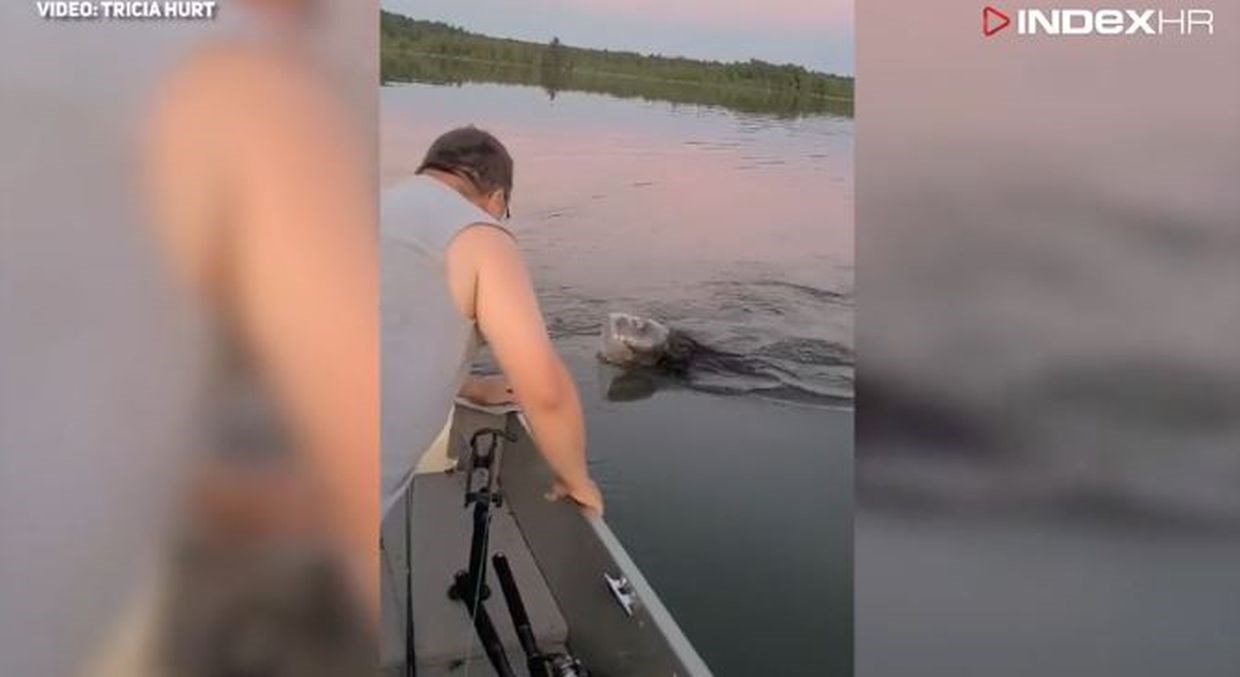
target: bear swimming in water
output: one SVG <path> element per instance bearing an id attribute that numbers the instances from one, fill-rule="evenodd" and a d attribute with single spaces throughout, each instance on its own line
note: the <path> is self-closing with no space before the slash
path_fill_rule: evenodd
<path id="1" fill-rule="evenodd" d="M 626 368 L 646 368 L 678 375 L 686 374 L 694 357 L 700 350 L 700 344 L 689 336 L 652 319 L 624 313 L 610 313 L 602 331 L 602 345 L 598 356 L 604 362 Z"/>

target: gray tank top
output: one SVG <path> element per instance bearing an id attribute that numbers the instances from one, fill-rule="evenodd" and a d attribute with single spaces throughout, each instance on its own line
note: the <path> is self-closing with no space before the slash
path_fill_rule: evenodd
<path id="1" fill-rule="evenodd" d="M 436 179 L 420 175 L 382 192 L 380 223 L 381 270 L 381 502 L 385 516 L 406 487 L 419 460 L 447 421 L 456 395 L 480 345 L 475 322 L 463 316 L 452 299 L 446 273 L 445 250 L 460 231 L 472 225 L 483 224 L 505 229 L 497 220 Z"/>

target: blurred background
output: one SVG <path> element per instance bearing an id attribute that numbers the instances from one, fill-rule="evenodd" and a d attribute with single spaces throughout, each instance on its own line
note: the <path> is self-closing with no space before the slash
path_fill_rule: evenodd
<path id="1" fill-rule="evenodd" d="M 377 501 L 377 477 L 356 463 L 348 485 L 324 480 L 332 455 L 375 459 L 375 332 L 366 316 L 377 302 L 364 283 L 347 288 L 359 312 L 338 314 L 339 298 L 318 294 L 313 283 L 283 284 L 302 272 L 288 267 L 330 240 L 347 264 L 316 269 L 329 282 L 333 272 L 373 281 L 373 216 L 377 8 L 373 2 L 221 1 L 216 21 L 45 21 L 30 1 L 0 7 L 0 148 L 0 474 L 0 675 L 358 674 L 357 665 L 374 665 L 364 620 L 370 538 L 357 533 L 357 517 Z M 327 216 L 294 221 L 291 195 Z M 307 308 L 306 312 L 265 313 L 266 323 L 255 321 L 255 308 Z M 311 425 L 309 413 L 333 408 L 357 421 L 330 414 Z M 274 247 L 275 222 L 294 228 Z M 281 156 L 300 163 L 296 172 L 281 167 Z M 281 155 L 279 143 L 303 149 Z"/>
<path id="2" fill-rule="evenodd" d="M 906 3 L 862 2 L 858 12 L 858 170 L 859 350 L 856 547 L 857 674 L 861 675 L 1240 675 L 1240 571 L 1240 361 L 1235 350 L 1240 333 L 1240 192 L 1240 81 L 1228 75 L 1240 60 L 1239 6 L 1230 0 L 1205 4 L 1217 14 L 1215 36 L 1128 38 L 1020 38 L 1012 29 L 984 39 L 979 4 L 970 2 Z"/>

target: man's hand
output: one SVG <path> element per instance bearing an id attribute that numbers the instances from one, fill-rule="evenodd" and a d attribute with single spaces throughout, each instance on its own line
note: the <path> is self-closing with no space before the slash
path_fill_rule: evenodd
<path id="1" fill-rule="evenodd" d="M 515 403 L 515 396 L 507 378 L 501 375 L 492 376 L 470 376 L 465 382 L 460 392 L 461 396 L 479 405 L 491 406 Z"/>
<path id="2" fill-rule="evenodd" d="M 573 488 L 561 481 L 557 480 L 550 491 L 545 495 L 545 499 L 553 501 L 568 498 L 572 500 L 582 507 L 596 515 L 601 517 L 604 511 L 603 500 L 600 490 L 592 480 L 587 479 Z"/>

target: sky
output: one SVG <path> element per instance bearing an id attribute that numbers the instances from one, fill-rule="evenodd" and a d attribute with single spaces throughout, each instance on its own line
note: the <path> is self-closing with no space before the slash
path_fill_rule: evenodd
<path id="1" fill-rule="evenodd" d="M 487 35 L 545 42 L 555 37 L 572 46 L 615 49 L 725 61 L 760 59 L 777 63 L 791 62 L 825 72 L 853 75 L 853 0 L 381 0 L 382 8 L 417 18 L 443 21 Z"/>

